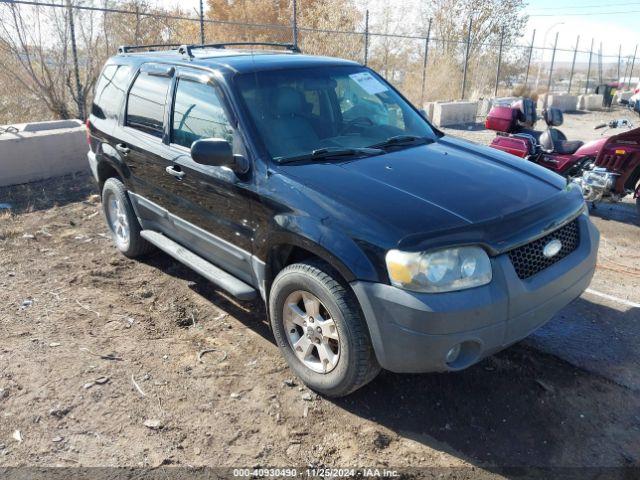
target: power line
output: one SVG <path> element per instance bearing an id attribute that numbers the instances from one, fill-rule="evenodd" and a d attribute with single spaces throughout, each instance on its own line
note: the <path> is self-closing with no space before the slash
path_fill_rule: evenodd
<path id="1" fill-rule="evenodd" d="M 563 7 L 559 6 L 551 7 L 534 7 L 530 10 L 534 11 L 557 10 L 581 9 L 607 8 L 615 6 L 619 6 L 640 5 L 640 2 L 623 2 L 621 3 L 611 3 L 595 5 L 579 5 L 581 6 L 574 5 Z"/>
<path id="2" fill-rule="evenodd" d="M 137 15 L 144 17 L 160 18 L 196 22 L 200 22 L 200 18 L 189 16 L 173 14 L 166 12 L 133 11 L 121 8 L 92 6 L 86 5 L 72 4 L 71 8 L 75 10 L 102 12 L 118 14 Z M 204 18 L 203 22 L 209 24 L 218 24 L 234 26 L 243 26 L 249 28 L 270 28 L 288 30 L 292 26 L 280 24 L 248 23 L 226 20 L 219 20 Z M 66 8 L 64 4 L 56 3 L 46 3 L 40 0 L 0 0 L 0 4 L 23 5 L 41 7 Z M 311 28 L 307 27 L 299 27 L 299 31 L 331 34 L 364 35 L 361 31 L 353 31 Z M 424 40 L 424 36 L 407 34 L 388 34 L 370 31 L 366 33 L 371 37 L 382 37 Z M 448 40 L 432 37 L 432 42 L 453 43 L 461 45 L 466 43 L 462 40 Z M 499 45 L 489 42 L 472 42 L 476 45 L 487 47 L 498 48 Z M 507 45 L 512 48 L 530 48 L 530 46 L 514 43 Z M 554 49 L 544 46 L 533 46 L 534 50 L 542 51 Z M 573 48 L 557 48 L 557 52 L 574 52 Z M 617 55 L 603 54 L 602 58 L 617 58 Z M 577 50 L 578 53 L 586 54 L 590 51 Z M 609 14 L 609 13 L 598 13 L 583 14 L 585 15 Z M 550 14 L 546 15 L 531 15 L 532 16 L 559 16 Z M 620 13 L 640 13 L 640 12 L 629 11 Z M 582 15 L 580 14 L 565 14 L 569 15 Z"/>
<path id="3" fill-rule="evenodd" d="M 574 13 L 550 14 L 530 14 L 529 17 L 555 17 L 576 16 L 586 16 L 603 15 L 626 14 L 624 15 L 635 13 L 640 13 L 640 10 L 633 11 L 629 10 L 627 11 L 622 11 L 600 12 L 596 12 Z"/>

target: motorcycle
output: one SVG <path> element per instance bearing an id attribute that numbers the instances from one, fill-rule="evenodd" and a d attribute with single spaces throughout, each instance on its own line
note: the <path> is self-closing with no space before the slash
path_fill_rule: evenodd
<path id="1" fill-rule="evenodd" d="M 634 128 L 631 122 L 625 119 L 614 120 L 606 124 L 597 125 L 595 129 L 606 128 L 603 134 L 610 129 L 626 127 L 628 131 L 615 135 L 594 140 L 589 142 L 571 141 L 557 127 L 563 124 L 563 116 L 560 110 L 553 108 L 543 110 L 543 118 L 548 128 L 543 131 L 533 129 L 537 120 L 535 105 L 531 99 L 523 99 L 514 102 L 510 105 L 497 105 L 492 108 L 485 122 L 485 127 L 498 133 L 489 146 L 531 161 L 562 175 L 581 188 L 586 201 L 594 203 L 605 200 L 617 202 L 629 194 L 633 194 L 640 215 L 640 128 Z"/>
<path id="2" fill-rule="evenodd" d="M 627 131 L 608 137 L 596 140 L 598 151 L 595 159 L 584 166 L 582 174 L 571 179 L 581 188 L 585 201 L 594 203 L 606 200 L 615 203 L 631 193 L 635 199 L 637 209 L 640 216 L 640 128 L 633 128 L 633 124 L 625 119 L 611 121 L 607 124 L 596 125 L 596 129 L 608 127 L 603 134 L 608 130 L 627 126 Z"/>

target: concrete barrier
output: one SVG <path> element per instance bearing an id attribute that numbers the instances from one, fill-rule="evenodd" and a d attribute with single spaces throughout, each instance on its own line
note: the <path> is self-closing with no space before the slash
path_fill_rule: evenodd
<path id="1" fill-rule="evenodd" d="M 0 134 L 0 186 L 26 183 L 89 169 L 86 155 L 88 148 L 86 141 L 85 129 L 81 121 L 77 120 L 63 120 L 65 121 L 43 122 L 15 125 L 19 132 Z"/>
<path id="2" fill-rule="evenodd" d="M 468 123 L 474 123 L 476 119 L 477 106 L 477 102 L 455 102 L 435 103 L 432 120 L 435 125 L 440 126 L 446 126 L 463 124 Z"/>
<path id="3" fill-rule="evenodd" d="M 552 107 L 557 108 L 564 112 L 569 112 L 576 111 L 577 103 L 577 97 L 573 95 L 563 94 L 553 94 L 551 95 L 546 95 L 547 99 L 546 107 Z M 537 111 L 541 113 L 545 105 L 545 95 L 541 95 L 538 100 Z"/>
<path id="4" fill-rule="evenodd" d="M 585 95 L 579 95 L 577 102 L 577 109 L 589 111 L 600 110 L 603 108 L 603 94 L 587 94 Z"/>
<path id="5" fill-rule="evenodd" d="M 423 105 L 423 110 L 424 110 L 426 114 L 428 119 L 431 120 L 433 119 L 434 106 L 436 102 L 428 102 Z"/>

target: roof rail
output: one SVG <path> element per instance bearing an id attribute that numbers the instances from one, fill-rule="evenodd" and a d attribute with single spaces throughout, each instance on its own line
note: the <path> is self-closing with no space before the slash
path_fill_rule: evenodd
<path id="1" fill-rule="evenodd" d="M 192 50 L 197 49 L 212 48 L 223 49 L 229 46 L 267 46 L 283 48 L 294 53 L 301 53 L 300 49 L 297 45 L 286 43 L 255 42 L 228 42 L 226 43 L 204 44 L 181 45 L 178 50 L 179 52 L 188 56 L 188 57 L 193 58 Z"/>
<path id="2" fill-rule="evenodd" d="M 125 54 L 130 52 L 134 50 L 145 49 L 149 49 L 151 50 L 159 48 L 175 49 L 181 46 L 181 44 L 149 44 L 145 45 L 123 45 L 118 47 L 118 54 Z"/>

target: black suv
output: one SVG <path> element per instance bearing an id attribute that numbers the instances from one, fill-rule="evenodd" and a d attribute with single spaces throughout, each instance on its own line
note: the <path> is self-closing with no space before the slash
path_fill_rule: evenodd
<path id="1" fill-rule="evenodd" d="M 344 396 L 373 379 L 381 367 L 396 372 L 456 371 L 523 338 L 584 291 L 594 272 L 599 235 L 589 219 L 581 193 L 556 174 L 505 153 L 447 136 L 432 126 L 416 108 L 374 71 L 351 61 L 300 54 L 295 48 L 266 51 L 219 44 L 152 51 L 123 46 L 107 63 L 98 82 L 88 124 L 91 168 L 101 190 L 105 215 L 117 248 L 128 257 L 139 257 L 156 246 L 239 299 L 248 300 L 260 295 L 266 303 L 275 339 L 290 367 L 310 387 L 328 396 Z"/>

